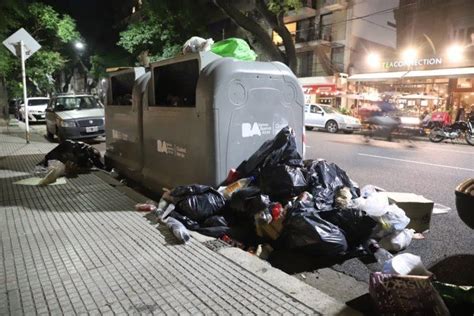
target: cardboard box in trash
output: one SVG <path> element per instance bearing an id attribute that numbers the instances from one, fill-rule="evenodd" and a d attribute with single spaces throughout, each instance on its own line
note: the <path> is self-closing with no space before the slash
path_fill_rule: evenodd
<path id="1" fill-rule="evenodd" d="M 449 315 L 449 312 L 441 297 L 431 283 L 430 277 L 426 276 L 405 276 L 386 274 L 376 272 L 370 274 L 369 287 L 369 292 L 380 315 Z"/>
<path id="2" fill-rule="evenodd" d="M 256 232 L 258 236 L 275 240 L 279 237 L 283 228 L 283 217 L 280 217 L 280 218 L 276 220 L 271 220 L 273 221 L 268 224 L 258 225 L 256 227 Z"/>
<path id="3" fill-rule="evenodd" d="M 405 211 L 406 215 L 410 218 L 410 222 L 407 228 L 411 228 L 420 233 L 429 229 L 430 225 L 431 216 L 433 211 L 434 202 L 425 198 L 423 196 L 411 193 L 389 192 L 384 192 L 388 199 L 390 204 L 395 203 L 399 207 Z"/>

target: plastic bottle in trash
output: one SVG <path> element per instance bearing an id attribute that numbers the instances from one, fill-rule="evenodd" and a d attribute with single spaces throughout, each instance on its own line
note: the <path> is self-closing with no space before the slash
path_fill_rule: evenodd
<path id="1" fill-rule="evenodd" d="M 373 254 L 377 261 L 380 265 L 382 267 L 384 266 L 385 262 L 393 258 L 394 257 L 390 252 L 383 248 L 378 244 L 378 242 L 373 239 L 369 239 L 366 244 L 366 248 L 369 252 Z"/>
<path id="2" fill-rule="evenodd" d="M 169 216 L 166 220 L 166 224 L 167 226 L 172 232 L 177 239 L 183 243 L 185 243 L 189 241 L 190 237 L 189 233 L 186 227 L 180 222 L 174 218 L 170 217 Z"/>
<path id="3" fill-rule="evenodd" d="M 241 189 L 247 187 L 253 180 L 254 182 L 255 177 L 250 177 L 246 178 L 243 178 L 228 185 L 228 186 L 220 188 L 219 192 L 223 194 L 224 198 L 229 199 L 232 195 L 232 194 Z"/>

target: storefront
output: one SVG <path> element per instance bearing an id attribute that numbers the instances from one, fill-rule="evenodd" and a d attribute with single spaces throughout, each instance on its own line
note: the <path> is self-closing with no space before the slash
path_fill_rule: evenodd
<path id="1" fill-rule="evenodd" d="M 346 86 L 346 77 L 338 75 L 340 76 L 314 77 L 298 78 L 303 90 L 305 97 L 305 103 L 312 103 L 325 104 L 337 107 L 341 105 L 341 100 L 340 96 L 343 92 L 343 87 Z"/>
<path id="2" fill-rule="evenodd" d="M 401 108 L 415 107 L 422 112 L 426 111 L 431 112 L 437 110 L 448 111 L 462 107 L 468 112 L 474 104 L 474 68 L 470 62 L 459 63 L 447 62 L 441 57 L 426 57 L 408 61 L 393 60 L 380 62 L 377 71 L 351 75 L 348 79 L 348 91 L 359 94 L 377 91 L 382 99 L 389 98 Z"/>

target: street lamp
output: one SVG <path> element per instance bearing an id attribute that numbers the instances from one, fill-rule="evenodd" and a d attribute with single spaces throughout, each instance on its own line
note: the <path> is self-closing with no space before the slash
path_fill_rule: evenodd
<path id="1" fill-rule="evenodd" d="M 406 48 L 402 53 L 402 58 L 405 63 L 409 64 L 414 61 L 417 57 L 417 53 L 416 49 L 412 48 Z"/>
<path id="2" fill-rule="evenodd" d="M 454 62 L 458 62 L 462 60 L 463 59 L 464 47 L 458 44 L 453 44 L 447 48 L 446 54 L 448 58 L 449 61 Z"/>
<path id="3" fill-rule="evenodd" d="M 79 50 L 83 50 L 85 47 L 84 43 L 77 41 L 76 43 L 75 41 L 74 47 Z"/>
<path id="4" fill-rule="evenodd" d="M 366 61 L 368 65 L 372 68 L 375 68 L 380 65 L 380 55 L 376 53 L 372 52 L 367 55 Z"/>

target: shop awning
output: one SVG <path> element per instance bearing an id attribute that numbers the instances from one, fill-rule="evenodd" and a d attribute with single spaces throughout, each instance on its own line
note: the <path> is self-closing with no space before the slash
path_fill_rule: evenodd
<path id="1" fill-rule="evenodd" d="M 433 70 L 415 71 L 411 71 L 406 74 L 403 78 L 422 78 L 445 77 L 454 77 L 474 75 L 474 67 L 469 67 L 467 68 L 455 68 L 439 69 Z"/>
<path id="2" fill-rule="evenodd" d="M 474 67 L 469 67 L 465 68 L 449 68 L 445 69 L 425 70 L 419 70 L 396 72 L 370 73 L 361 74 L 357 74 L 353 75 L 348 78 L 349 81 L 374 81 L 391 80 L 395 80 L 405 78 L 435 78 L 469 76 L 474 76 Z"/>
<path id="3" fill-rule="evenodd" d="M 395 80 L 400 79 L 408 72 L 404 71 L 400 71 L 402 72 L 390 72 L 374 73 L 356 74 L 349 77 L 348 78 L 349 81 L 374 81 L 391 80 Z"/>

